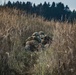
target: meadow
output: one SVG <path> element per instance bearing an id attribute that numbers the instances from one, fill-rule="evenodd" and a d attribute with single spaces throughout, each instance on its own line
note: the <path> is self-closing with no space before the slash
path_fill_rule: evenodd
<path id="1" fill-rule="evenodd" d="M 35 13 L 34 15 L 27 14 L 23 11 L 18 10 L 14 9 L 4 8 L 0 8 L 0 75 L 76 75 L 76 22 L 72 23 L 73 24 L 66 22 L 68 21 L 64 22 L 53 21 L 48 21 L 41 17 L 40 16 L 36 17 Z M 51 37 L 52 35 L 53 39 L 53 40 L 49 48 L 47 48 L 38 52 L 25 51 L 24 45 L 25 41 L 33 32 L 37 32 L 38 31 L 43 31 Z"/>

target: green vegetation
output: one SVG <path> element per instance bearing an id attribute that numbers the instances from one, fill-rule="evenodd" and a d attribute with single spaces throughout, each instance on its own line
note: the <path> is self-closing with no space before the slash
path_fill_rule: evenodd
<path id="1" fill-rule="evenodd" d="M 62 23 L 54 21 L 45 21 L 43 18 L 39 17 L 35 17 L 35 15 L 30 15 L 24 14 L 24 12 L 15 9 L 1 8 L 0 9 L 0 75 L 76 75 L 76 23 L 71 24 L 66 22 L 62 22 Z M 43 31 L 50 36 L 53 35 L 53 39 L 52 43 L 50 47 L 43 50 L 41 50 L 38 52 L 25 51 L 23 44 L 28 37 L 31 36 L 32 33 L 36 31 Z"/>
<path id="2" fill-rule="evenodd" d="M 14 8 L 22 10 L 29 14 L 29 13 L 32 14 L 36 14 L 36 16 L 40 16 L 39 15 L 43 17 L 48 20 L 52 20 L 52 19 L 63 22 L 67 20 L 67 21 L 72 23 L 76 18 L 76 10 L 71 11 L 69 7 L 67 6 L 69 5 L 65 5 L 61 2 L 57 3 L 53 2 L 52 3 L 51 5 L 49 1 L 48 4 L 46 0 L 44 3 L 41 3 L 36 5 L 35 3 L 33 4 L 30 2 L 29 1 L 25 2 L 20 2 L 18 1 L 11 3 L 9 0 L 8 3 L 3 5 L 5 7 Z"/>

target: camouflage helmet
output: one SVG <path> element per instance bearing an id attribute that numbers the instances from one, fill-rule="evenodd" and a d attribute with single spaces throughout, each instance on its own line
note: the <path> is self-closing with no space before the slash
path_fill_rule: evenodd
<path id="1" fill-rule="evenodd" d="M 41 31 L 40 30 L 39 35 L 44 35 L 44 33 L 45 32 Z"/>
<path id="2" fill-rule="evenodd" d="M 34 39 L 35 40 L 39 43 L 41 43 L 41 39 L 40 36 L 35 36 Z"/>
<path id="3" fill-rule="evenodd" d="M 35 32 L 31 35 L 34 36 L 39 36 L 39 33 L 37 32 Z"/>
<path id="4" fill-rule="evenodd" d="M 45 36 L 44 32 L 42 31 L 40 31 L 39 34 L 41 39 L 43 39 Z"/>

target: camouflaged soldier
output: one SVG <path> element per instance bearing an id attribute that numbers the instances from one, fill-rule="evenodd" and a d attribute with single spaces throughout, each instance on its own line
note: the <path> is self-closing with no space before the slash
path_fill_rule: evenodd
<path id="1" fill-rule="evenodd" d="M 46 44 L 50 45 L 52 40 L 52 38 L 47 35 L 42 31 L 40 31 L 39 34 L 41 38 L 41 42 L 44 47 Z"/>
<path id="2" fill-rule="evenodd" d="M 42 44 L 45 45 L 47 44 L 50 45 L 52 41 L 52 38 L 50 36 L 46 35 L 45 36 L 42 40 Z"/>
<path id="3" fill-rule="evenodd" d="M 45 36 L 44 32 L 42 31 L 40 31 L 39 34 L 41 39 L 43 39 Z"/>
<path id="4" fill-rule="evenodd" d="M 41 39 L 38 32 L 34 32 L 36 33 L 33 33 L 31 37 L 30 37 L 26 40 L 26 44 L 25 49 L 27 50 L 34 51 L 38 51 L 40 43 L 41 43 Z"/>
<path id="5" fill-rule="evenodd" d="M 25 50 L 34 51 L 38 51 L 38 42 L 35 40 L 31 40 L 26 42 Z"/>
<path id="6" fill-rule="evenodd" d="M 33 38 L 34 36 L 34 39 L 40 43 L 41 43 L 41 39 L 39 33 L 38 32 L 34 32 L 32 35 Z"/>
<path id="7" fill-rule="evenodd" d="M 43 31 L 39 31 L 39 33 L 41 40 L 41 45 L 42 49 L 46 48 L 44 46 L 44 44 L 42 44 L 42 42 L 45 36 L 45 33 Z"/>

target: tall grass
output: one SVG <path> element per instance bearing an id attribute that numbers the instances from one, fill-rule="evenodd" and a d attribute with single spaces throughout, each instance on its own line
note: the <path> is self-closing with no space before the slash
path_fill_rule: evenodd
<path id="1" fill-rule="evenodd" d="M 5 8 L 0 8 L 0 75 L 75 75 L 76 73 L 76 54 L 76 23 L 72 24 L 65 22 L 64 23 L 51 21 L 45 21 L 44 18 L 40 17 L 36 17 L 35 15 L 29 15 L 24 12 L 20 11 L 20 10 Z M 35 31 L 43 31 L 50 36 L 54 35 L 53 36 L 53 40 L 52 43 L 50 47 L 45 49 L 38 52 L 29 52 L 31 51 L 26 52 L 24 48 L 24 44 L 26 39 Z"/>

